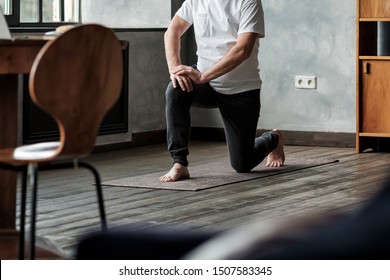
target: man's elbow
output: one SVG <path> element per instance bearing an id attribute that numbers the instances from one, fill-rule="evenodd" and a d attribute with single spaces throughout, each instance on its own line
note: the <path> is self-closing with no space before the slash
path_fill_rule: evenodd
<path id="1" fill-rule="evenodd" d="M 244 60 L 248 59 L 251 55 L 252 51 L 251 50 L 247 50 L 243 52 L 242 56 L 243 60 Z"/>
<path id="2" fill-rule="evenodd" d="M 248 48 L 240 48 L 237 53 L 238 55 L 238 59 L 242 62 L 248 59 L 251 55 L 252 50 Z"/>
<path id="3" fill-rule="evenodd" d="M 176 30 L 168 28 L 166 32 L 164 34 L 164 40 L 165 42 L 174 41 L 179 41 L 181 37 L 181 33 Z"/>
<path id="4" fill-rule="evenodd" d="M 170 33 L 169 29 L 167 29 L 164 34 L 164 41 L 166 42 L 168 39 L 170 35 Z"/>

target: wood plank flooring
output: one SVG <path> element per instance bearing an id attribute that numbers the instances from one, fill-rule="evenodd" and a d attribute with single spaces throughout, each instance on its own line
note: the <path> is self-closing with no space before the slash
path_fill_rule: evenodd
<path id="1" fill-rule="evenodd" d="M 341 211 L 353 211 L 380 189 L 388 175 L 390 160 L 390 153 L 370 153 L 356 154 L 354 149 L 298 146 L 285 146 L 287 162 L 289 156 L 307 158 L 326 158 L 339 159 L 339 163 L 321 166 L 279 175 L 218 187 L 197 192 L 113 187 L 103 187 L 109 228 L 141 222 L 145 227 L 167 224 L 183 225 L 202 230 L 222 230 L 234 228 L 258 221 L 283 217 L 288 218 L 310 215 L 334 209 Z M 92 177 L 86 170 L 66 170 L 64 171 L 49 171 L 40 173 L 37 232 L 38 238 L 38 245 L 66 258 L 72 258 L 75 245 L 80 237 L 91 231 L 99 229 L 98 211 Z M 88 161 L 94 164 L 100 172 L 103 181 L 113 179 L 159 171 L 163 174 L 172 166 L 164 145 L 154 145 L 123 150 L 93 154 Z M 191 164 L 199 164 L 215 160 L 228 159 L 226 144 L 219 142 L 194 142 L 190 144 L 191 152 L 189 159 Z"/>

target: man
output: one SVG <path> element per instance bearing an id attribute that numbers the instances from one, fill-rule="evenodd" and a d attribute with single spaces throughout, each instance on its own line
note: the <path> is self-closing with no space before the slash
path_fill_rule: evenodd
<path id="1" fill-rule="evenodd" d="M 270 131 L 256 138 L 256 132 L 260 109 L 260 93 L 261 83 L 258 58 L 259 48 L 259 39 L 264 37 L 264 20 L 261 0 L 186 0 L 173 18 L 165 36 L 165 52 L 171 80 L 166 92 L 166 109 L 168 150 L 173 158 L 173 168 L 159 180 L 163 182 L 172 182 L 189 178 L 188 164 L 187 157 L 189 153 L 188 146 L 190 131 L 190 106 L 213 108 L 219 108 L 223 120 L 231 165 L 238 172 L 249 172 L 267 157 L 267 167 L 279 167 L 283 165 L 285 159 L 282 135 L 279 130 Z M 188 29 L 193 24 L 197 46 L 198 63 L 196 67 L 182 65 L 180 58 L 180 38 Z"/>

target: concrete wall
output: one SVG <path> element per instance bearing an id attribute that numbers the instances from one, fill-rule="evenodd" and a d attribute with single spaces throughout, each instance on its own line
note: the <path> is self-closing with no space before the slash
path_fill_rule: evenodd
<path id="1" fill-rule="evenodd" d="M 129 129 L 128 133 L 100 136 L 97 144 L 110 144 L 131 141 L 133 133 L 161 130 L 165 130 L 165 89 L 169 81 L 169 76 L 165 60 L 163 36 L 166 28 L 169 24 L 173 7 L 177 8 L 180 0 L 174 0 L 172 4 L 166 0 L 141 0 L 123 1 L 99 0 L 83 0 L 82 5 L 82 23 L 99 23 L 115 29 L 119 39 L 129 41 Z"/>
<path id="2" fill-rule="evenodd" d="M 128 31 L 124 32 L 117 32 L 118 37 L 129 42 L 129 117 L 129 133 L 103 136 L 99 137 L 98 144 L 103 144 L 127 141 L 131 140 L 131 133 L 161 130 L 165 130 L 165 90 L 169 80 L 168 70 L 165 62 L 163 38 L 164 31 L 151 31 L 135 32 Z"/>
<path id="3" fill-rule="evenodd" d="M 279 128 L 292 131 L 340 132 L 355 133 L 355 55 L 356 51 L 355 40 L 355 19 L 356 13 L 355 0 L 324 0 L 320 1 L 304 0 L 263 0 L 266 25 L 266 37 L 261 40 L 260 54 L 261 76 L 263 80 L 261 117 L 258 125 L 259 129 Z M 163 32 L 131 32 L 119 34 L 121 38 L 128 39 L 130 43 L 130 104 L 131 126 L 134 132 L 154 131 L 165 128 L 164 113 L 164 89 L 169 79 L 165 63 L 163 44 Z M 217 110 L 194 109 L 192 113 L 193 125 L 207 127 L 223 127 Z M 316 75 L 318 86 L 316 90 L 296 90 L 294 84 L 295 75 Z M 178 7 L 178 1 L 173 7 Z"/>
<path id="4" fill-rule="evenodd" d="M 260 57 L 262 68 L 262 77 L 264 81 L 263 94 L 263 106 L 261 127 L 280 127 L 287 130 L 312 131 L 355 132 L 355 109 L 356 71 L 355 65 L 356 47 L 355 38 L 356 34 L 355 21 L 356 13 L 355 0 L 324 0 L 320 1 L 300 0 L 276 0 L 264 2 L 267 26 L 267 36 L 263 43 Z M 314 75 L 318 77 L 318 87 L 317 91 L 296 90 L 294 86 L 294 76 L 302 74 Z"/>
<path id="5" fill-rule="evenodd" d="M 81 2 L 82 18 L 82 22 L 99 22 L 114 28 L 152 28 L 165 27 L 169 24 L 171 12 L 171 6 L 168 0 L 130 0 L 123 1 L 101 0 L 84 0 Z"/>

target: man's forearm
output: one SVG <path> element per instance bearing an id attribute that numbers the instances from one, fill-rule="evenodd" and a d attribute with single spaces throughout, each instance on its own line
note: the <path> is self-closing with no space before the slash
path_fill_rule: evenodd
<path id="1" fill-rule="evenodd" d="M 174 16 L 169 27 L 165 33 L 164 40 L 166 59 L 168 66 L 169 70 L 173 69 L 172 68 L 181 64 L 180 51 L 181 36 L 185 33 L 188 28 L 189 28 L 190 24 L 185 21 L 178 16 Z"/>
<path id="2" fill-rule="evenodd" d="M 253 50 L 254 45 L 257 39 L 258 39 L 258 35 L 254 33 L 244 33 L 240 34 L 236 45 L 231 48 L 218 62 L 203 72 L 201 76 L 201 80 L 207 82 L 223 75 L 229 72 L 238 66 L 244 61 L 249 58 Z"/>
<path id="3" fill-rule="evenodd" d="M 177 35 L 175 36 L 172 31 L 167 31 L 165 34 L 164 40 L 165 48 L 165 52 L 167 64 L 169 69 L 171 69 L 176 66 L 181 64 L 180 53 L 180 39 L 177 38 Z"/>
<path id="4" fill-rule="evenodd" d="M 224 57 L 215 64 L 209 68 L 204 71 L 201 75 L 201 79 L 205 81 L 206 82 L 208 82 L 229 72 L 238 66 L 244 61 L 248 58 L 248 55 L 244 52 L 241 51 L 235 47 L 233 47 Z"/>
<path id="5" fill-rule="evenodd" d="M 239 36 L 236 45 L 231 48 L 220 60 L 210 67 L 202 72 L 198 72 L 198 71 L 189 66 L 181 65 L 176 66 L 170 69 L 171 74 L 178 75 L 187 75 L 194 83 L 201 84 L 207 83 L 214 79 L 219 77 L 229 72 L 238 66 L 250 56 L 253 50 L 254 45 L 258 39 L 258 35 L 255 33 L 244 33 Z"/>

